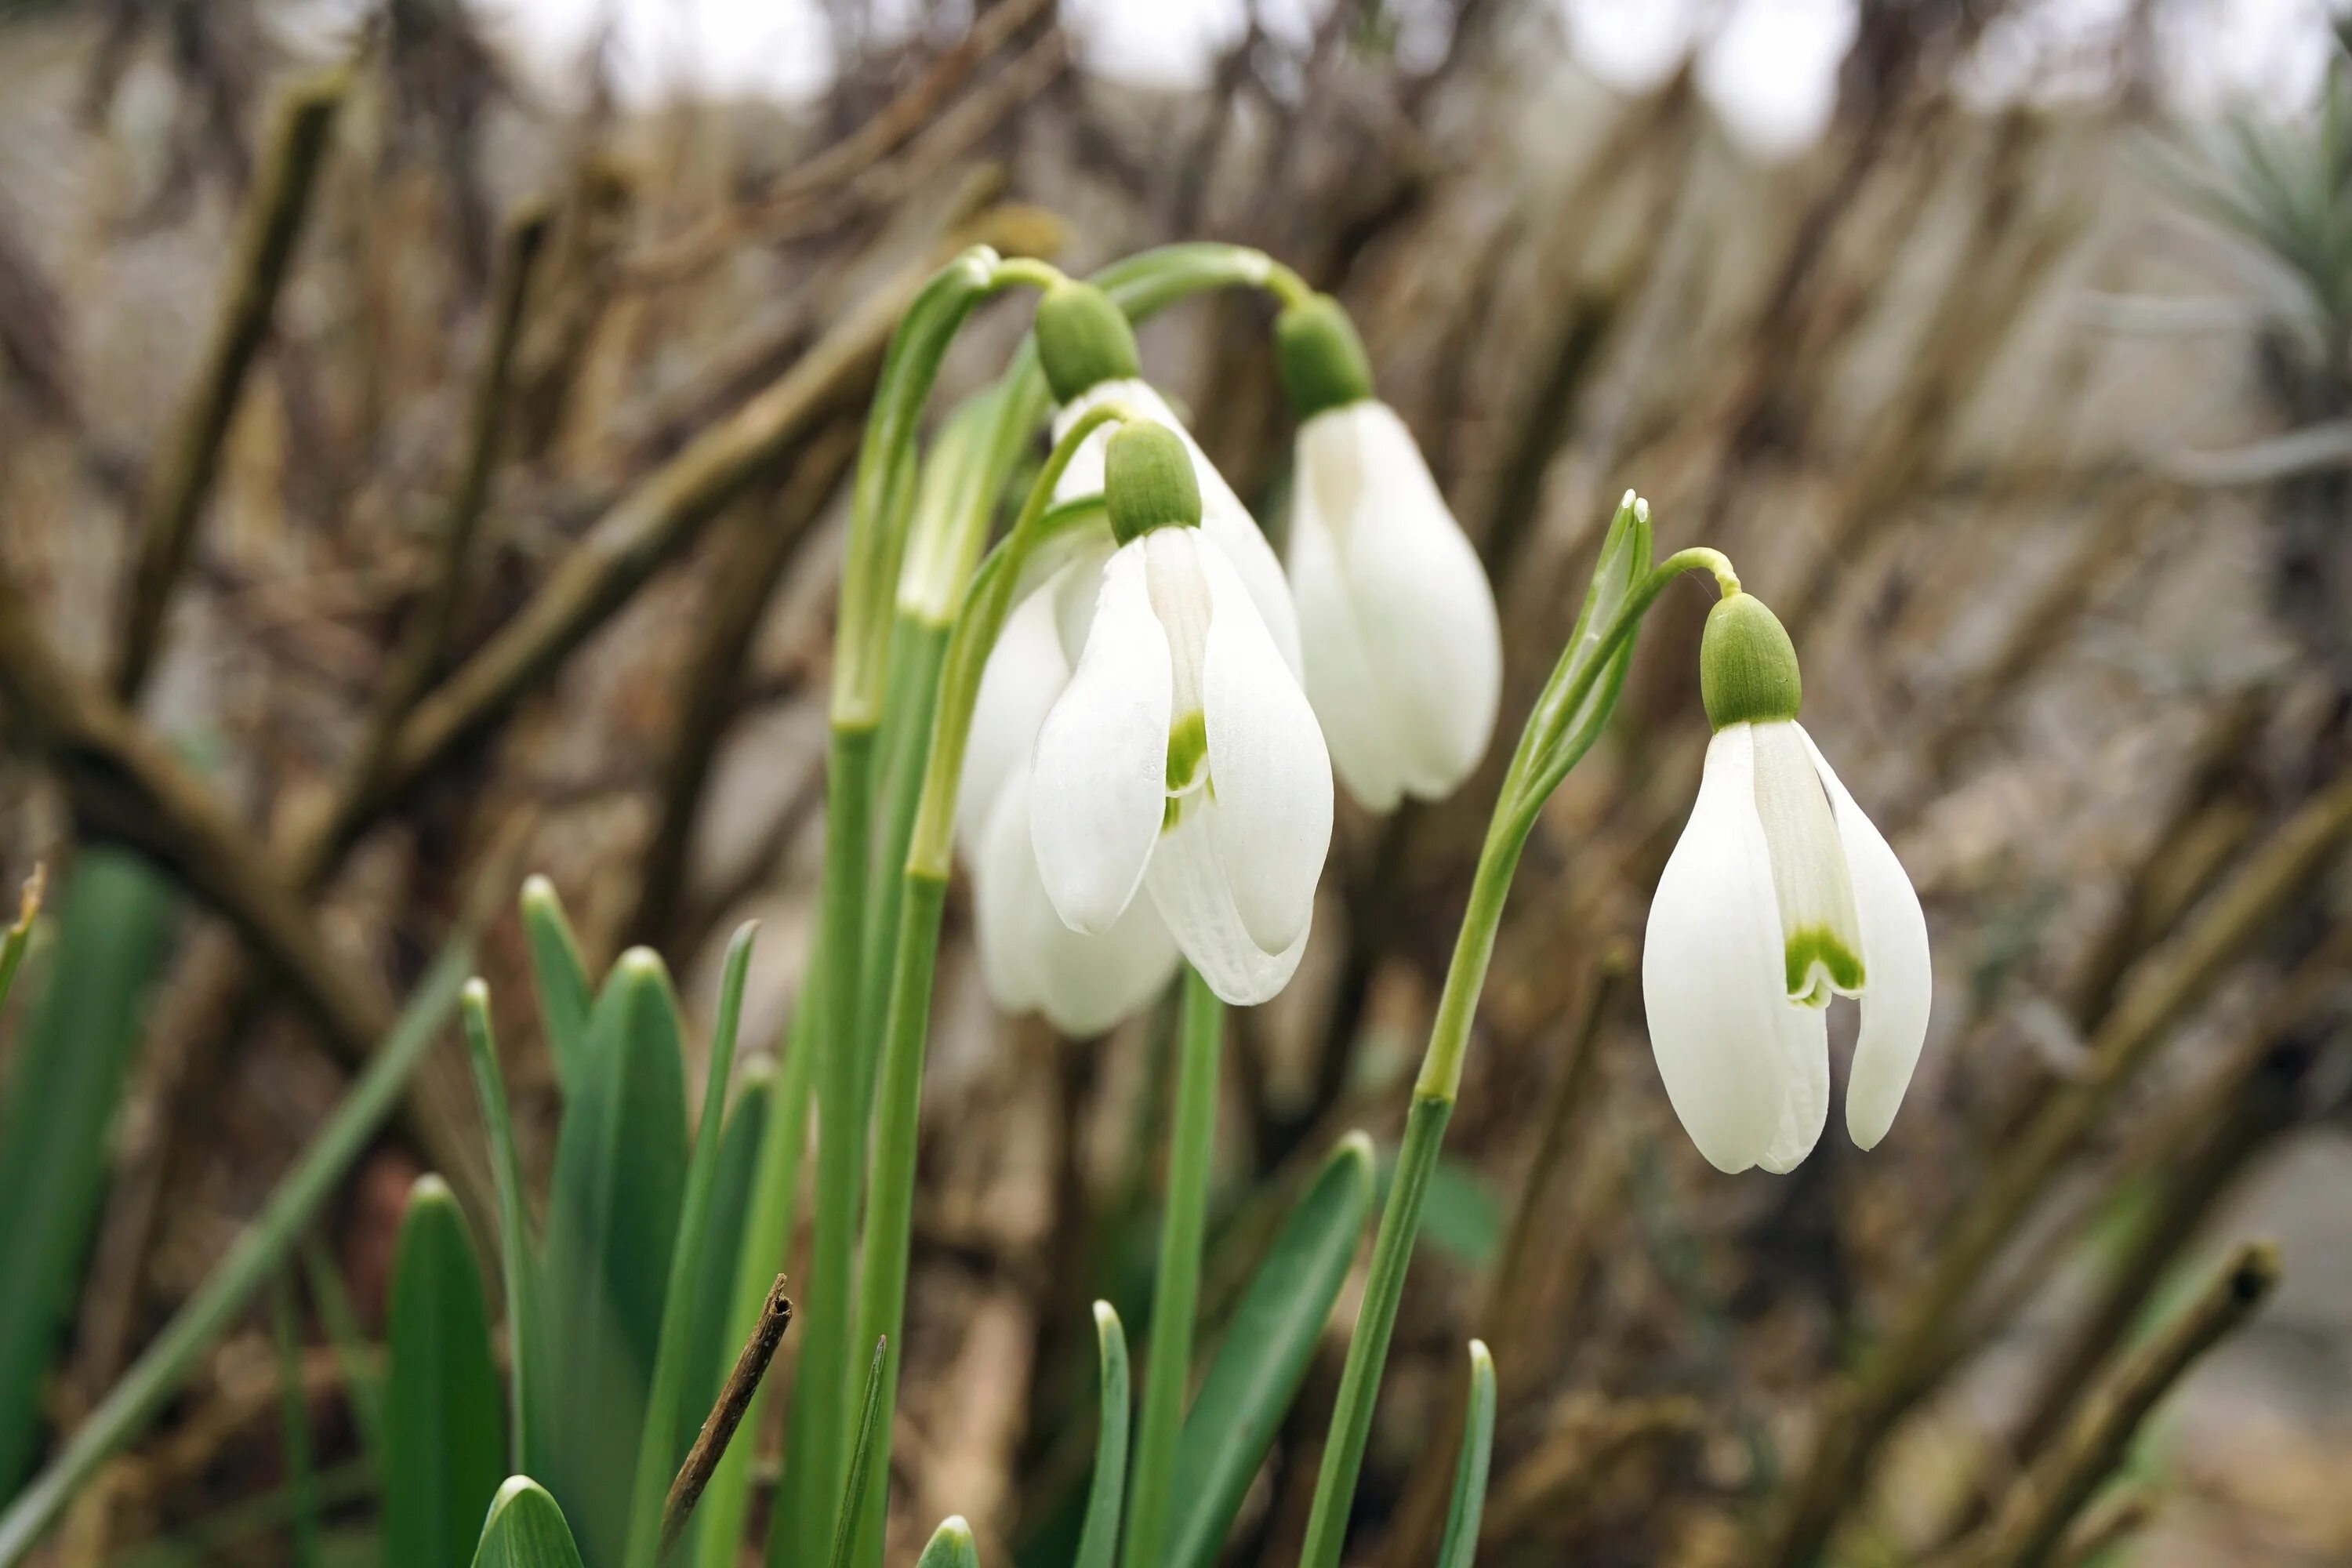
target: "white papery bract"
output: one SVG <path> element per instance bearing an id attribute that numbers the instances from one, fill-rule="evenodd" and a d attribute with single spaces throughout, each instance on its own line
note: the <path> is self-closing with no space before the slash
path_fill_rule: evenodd
<path id="1" fill-rule="evenodd" d="M 1056 440 L 1085 413 L 1105 402 L 1118 405 L 1166 426 L 1181 440 L 1192 460 L 1202 500 L 1201 528 L 1222 551 L 1248 594 L 1272 641 L 1295 678 L 1302 671 L 1297 616 L 1281 564 L 1249 511 L 1182 426 L 1163 397 L 1149 383 L 1139 379 L 1105 381 L 1086 391 L 1058 411 L 1053 430 Z M 1079 559 L 1072 590 L 1062 595 L 1064 646 L 1073 661 L 1083 647 L 1095 600 L 1094 584 L 1113 546 L 1107 540 Z M 1105 456 L 1111 431 L 1105 427 L 1083 441 L 1056 486 L 1054 497 L 1058 503 L 1101 493 L 1105 480 Z"/>
<path id="2" fill-rule="evenodd" d="M 1120 547 L 1107 563 L 1081 658 L 1039 732 L 1030 787 L 1030 835 L 1045 892 L 1059 917 L 1076 931 L 1111 935 L 1144 894 L 1208 986 L 1230 1004 L 1265 1002 L 1286 984 L 1303 951 L 1332 825 L 1329 759 L 1312 711 L 1233 563 L 1206 528 L 1162 527 Z"/>
<path id="3" fill-rule="evenodd" d="M 1031 761 L 1039 727 L 1071 675 L 1055 624 L 1056 581 L 1016 606 L 989 656 L 976 697 L 958 797 L 958 839 L 972 879 L 977 942 L 984 982 L 995 1005 L 1010 1012 L 1038 1011 L 1066 1036 L 1099 1035 L 1148 1005 L 1172 979 L 1180 958 L 1175 942 L 1149 900 L 1137 900 L 1111 928 L 1097 936 L 1073 931 L 1061 920 L 1046 896 L 1031 844 L 1029 797 Z"/>
<path id="4" fill-rule="evenodd" d="M 1453 792 L 1480 762 L 1492 738 L 1501 690 L 1502 649 L 1496 600 L 1477 555 L 1445 503 L 1407 426 L 1388 405 L 1367 398 L 1314 415 L 1301 426 L 1287 563 L 1300 626 L 1306 688 L 1324 730 L 1339 781 L 1368 809 L 1390 811 L 1404 795 L 1433 800 Z"/>
<path id="5" fill-rule="evenodd" d="M 1704 1155 L 1722 1171 L 1790 1171 L 1815 1145 L 1826 1117 L 1829 1086 L 1825 1007 L 1834 994 L 1861 998 L 1861 1028 L 1846 1099 L 1846 1125 L 1855 1144 L 1868 1150 L 1888 1131 L 1916 1064 L 1928 1020 L 1932 983 L 1926 921 L 1917 894 L 1890 847 L 1795 721 L 1727 723 L 1709 742 L 1698 799 L 1660 881 L 1648 921 L 1642 975 L 1653 1048 L 1675 1110 Z"/>

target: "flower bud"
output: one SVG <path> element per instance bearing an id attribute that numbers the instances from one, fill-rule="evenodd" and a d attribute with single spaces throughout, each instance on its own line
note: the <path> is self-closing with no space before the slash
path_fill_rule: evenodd
<path id="1" fill-rule="evenodd" d="M 1034 328 L 1041 364 L 1056 403 L 1066 404 L 1104 382 L 1136 378 L 1141 372 L 1134 332 L 1125 315 L 1102 289 L 1083 282 L 1065 280 L 1045 290 L 1035 312 Z"/>
<path id="2" fill-rule="evenodd" d="M 1157 529 L 1170 526 L 1196 527 L 1202 522 L 1202 495 L 1190 456 L 1181 438 L 1166 426 L 1139 418 L 1123 423 L 1108 438 L 1105 459 L 1104 500 L 1112 531 L 1122 545 Z"/>
<path id="3" fill-rule="evenodd" d="M 1370 398 L 1373 392 L 1372 374 L 1366 351 L 1344 308 L 1329 295 L 1319 294 L 1281 311 L 1275 327 L 1277 368 L 1295 413 L 1302 422 L 1321 413 Z"/>
<path id="4" fill-rule="evenodd" d="M 1800 666 L 1791 640 L 1779 620 L 1760 600 L 1744 592 L 1721 598 L 1710 612 L 1703 634 L 1700 658 L 1702 700 L 1712 727 L 1718 731 L 1737 723 L 1793 720 L 1798 715 L 1801 689 Z"/>

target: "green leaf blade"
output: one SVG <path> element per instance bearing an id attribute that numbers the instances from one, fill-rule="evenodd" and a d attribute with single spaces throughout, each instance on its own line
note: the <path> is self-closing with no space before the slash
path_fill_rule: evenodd
<path id="1" fill-rule="evenodd" d="M 137 1049 L 142 1010 L 162 961 L 173 901 L 170 882 L 147 861 L 125 851 L 93 847 L 81 854 L 66 893 L 60 928 L 22 1044 L 0 1130 L 0 1255 L 8 1284 L 0 1290 L 0 1497 L 12 1493 L 30 1468 L 41 1423 L 40 1384 L 72 1306 L 103 1188 L 109 1136 Z"/>
<path id="2" fill-rule="evenodd" d="M 542 1025 L 560 1082 L 568 1094 L 574 1089 L 586 1052 L 594 999 L 574 932 L 551 881 L 535 874 L 525 880 L 520 899 L 520 917 Z"/>
<path id="3" fill-rule="evenodd" d="M 1495 1365 L 1486 1344 L 1474 1339 L 1469 1344 L 1470 1379 L 1467 1414 L 1446 1526 L 1434 1568 L 1470 1568 L 1475 1554 L 1491 1459 L 1497 1396 Z"/>
<path id="4" fill-rule="evenodd" d="M 385 1384 L 385 1562 L 388 1568 L 441 1568 L 465 1556 L 505 1472 L 499 1380 L 494 1364 L 482 1279 L 462 1215 L 445 1184 L 428 1174 L 413 1187 L 396 1252 L 388 1319 L 389 1372 Z"/>
<path id="5" fill-rule="evenodd" d="M 558 1139 L 541 1284 L 546 1345 L 532 1369 L 545 1383 L 532 1405 L 530 1468 L 562 1502 L 589 1568 L 618 1568 L 625 1557 L 632 1485 L 660 1336 L 662 1307 L 684 1194 L 687 1161 L 682 1023 L 667 971 L 656 954 L 636 949 L 617 962 L 592 1014 L 577 1085 L 569 1095 Z"/>
<path id="6" fill-rule="evenodd" d="M 1093 1306 L 1098 1338 L 1100 1411 L 1096 1460 L 1080 1542 L 1073 1561 L 1073 1568 L 1112 1568 L 1118 1538 L 1125 1489 L 1130 1416 L 1129 1368 L 1125 1335 L 1116 1310 L 1107 1302 L 1098 1301 Z"/>
<path id="7" fill-rule="evenodd" d="M 582 1568 L 582 1557 L 561 1509 L 547 1491 L 525 1477 L 515 1476 L 499 1488 L 492 1502 L 472 1559 L 473 1568 Z"/>
<path id="8" fill-rule="evenodd" d="M 1370 1140 L 1356 1132 L 1341 1142 L 1286 1223 L 1236 1308 L 1184 1426 L 1177 1455 L 1166 1562 L 1173 1568 L 1210 1568 L 1299 1384 L 1354 1258 L 1373 1200 L 1373 1158 Z"/>

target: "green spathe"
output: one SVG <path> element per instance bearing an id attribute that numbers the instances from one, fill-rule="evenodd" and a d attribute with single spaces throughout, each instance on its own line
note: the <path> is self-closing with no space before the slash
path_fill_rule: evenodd
<path id="1" fill-rule="evenodd" d="M 1045 290 L 1035 312 L 1034 331 L 1041 365 L 1056 402 L 1066 405 L 1101 383 L 1137 378 L 1141 372 L 1135 336 L 1126 316 L 1104 290 L 1084 282 L 1065 280 Z"/>
<path id="2" fill-rule="evenodd" d="M 1709 614 L 1703 636 L 1700 658 L 1702 700 L 1712 728 L 1718 731 L 1733 724 L 1793 720 L 1798 716 L 1801 689 L 1800 668 L 1792 642 L 1779 620 L 1760 600 L 1743 592 L 1723 597 Z"/>
<path id="3" fill-rule="evenodd" d="M 1373 395 L 1372 372 L 1363 344 L 1344 308 L 1329 295 L 1318 294 L 1280 312 L 1275 329 L 1277 370 L 1296 415 L 1302 422 L 1326 411 L 1370 399 Z"/>
<path id="4" fill-rule="evenodd" d="M 1159 527 L 1199 525 L 1202 516 L 1202 498 L 1191 457 L 1180 437 L 1165 426 L 1144 419 L 1128 420 L 1110 435 L 1106 453 L 1104 500 L 1113 534 L 1123 546 Z"/>

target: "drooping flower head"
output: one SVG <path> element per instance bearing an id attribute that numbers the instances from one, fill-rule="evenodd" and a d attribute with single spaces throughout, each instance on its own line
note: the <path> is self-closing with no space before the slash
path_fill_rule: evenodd
<path id="1" fill-rule="evenodd" d="M 1065 923 L 1083 933 L 1108 932 L 1143 893 L 1209 986 L 1231 1004 L 1260 1003 L 1278 992 L 1295 971 L 1310 926 L 1314 891 L 1328 847 L 1332 816 L 1330 763 L 1314 715 L 1232 560 L 1202 524 L 1202 500 L 1191 451 L 1172 429 L 1143 419 L 1124 424 L 1105 446 L 1104 494 L 1118 547 L 1107 563 L 1081 656 L 1038 732 L 1029 792 L 1031 838 L 1045 892 Z"/>
<path id="2" fill-rule="evenodd" d="M 1835 994 L 1861 998 L 1860 1032 L 1845 1102 L 1849 1135 L 1866 1150 L 1888 1131 L 1917 1061 L 1929 1016 L 1931 979 L 1926 921 L 1916 892 L 1885 840 L 1862 812 L 1797 721 L 1801 680 L 1793 647 L 1777 618 L 1754 596 L 1734 592 L 1711 611 L 1701 646 L 1702 700 L 1714 730 L 1694 810 L 1662 877 L 1649 916 L 1643 963 L 1643 995 L 1654 1051 L 1675 1111 L 1706 1158 L 1724 1171 L 1792 1169 L 1815 1146 L 1830 1098 L 1825 1010 Z"/>
<path id="3" fill-rule="evenodd" d="M 976 936 L 983 980 L 994 1003 L 1010 1012 L 1038 1011 L 1066 1036 L 1098 1035 L 1148 1005 L 1173 978 L 1181 955 L 1150 900 L 1136 898 L 1107 931 L 1093 935 L 1074 931 L 1062 921 L 1046 893 L 1031 842 L 1031 763 L 1039 728 L 1071 675 L 1055 622 L 1055 584 L 1016 606 L 991 652 L 978 689 L 958 800 L 958 837 L 972 879 Z"/>
<path id="4" fill-rule="evenodd" d="M 1189 458 L 1201 499 L 1200 526 L 1232 565 L 1294 678 L 1302 670 L 1297 616 L 1281 564 L 1248 510 L 1192 437 L 1162 395 L 1142 377 L 1134 336 L 1124 314 L 1101 290 L 1085 283 L 1065 282 L 1047 291 L 1038 306 L 1036 331 L 1041 364 L 1058 406 L 1054 429 L 1056 439 L 1089 410 L 1107 403 L 1115 403 L 1172 431 Z M 1074 661 L 1084 643 L 1099 574 L 1114 546 L 1105 542 L 1078 555 L 1060 599 L 1065 647 Z M 1062 502 L 1104 492 L 1106 455 L 1112 432 L 1101 430 L 1082 443 L 1056 486 L 1055 500 Z"/>
<path id="5" fill-rule="evenodd" d="M 1371 810 L 1390 810 L 1404 795 L 1438 799 L 1462 784 L 1487 751 L 1496 720 L 1503 668 L 1496 600 L 1479 558 L 1443 499 L 1415 441 L 1398 414 L 1374 397 L 1369 362 L 1345 311 L 1326 295 L 1287 308 L 1277 321 L 1277 362 L 1300 425 L 1287 565 L 1298 616 L 1307 690 L 1326 732 L 1336 770 L 1351 795 Z"/>

